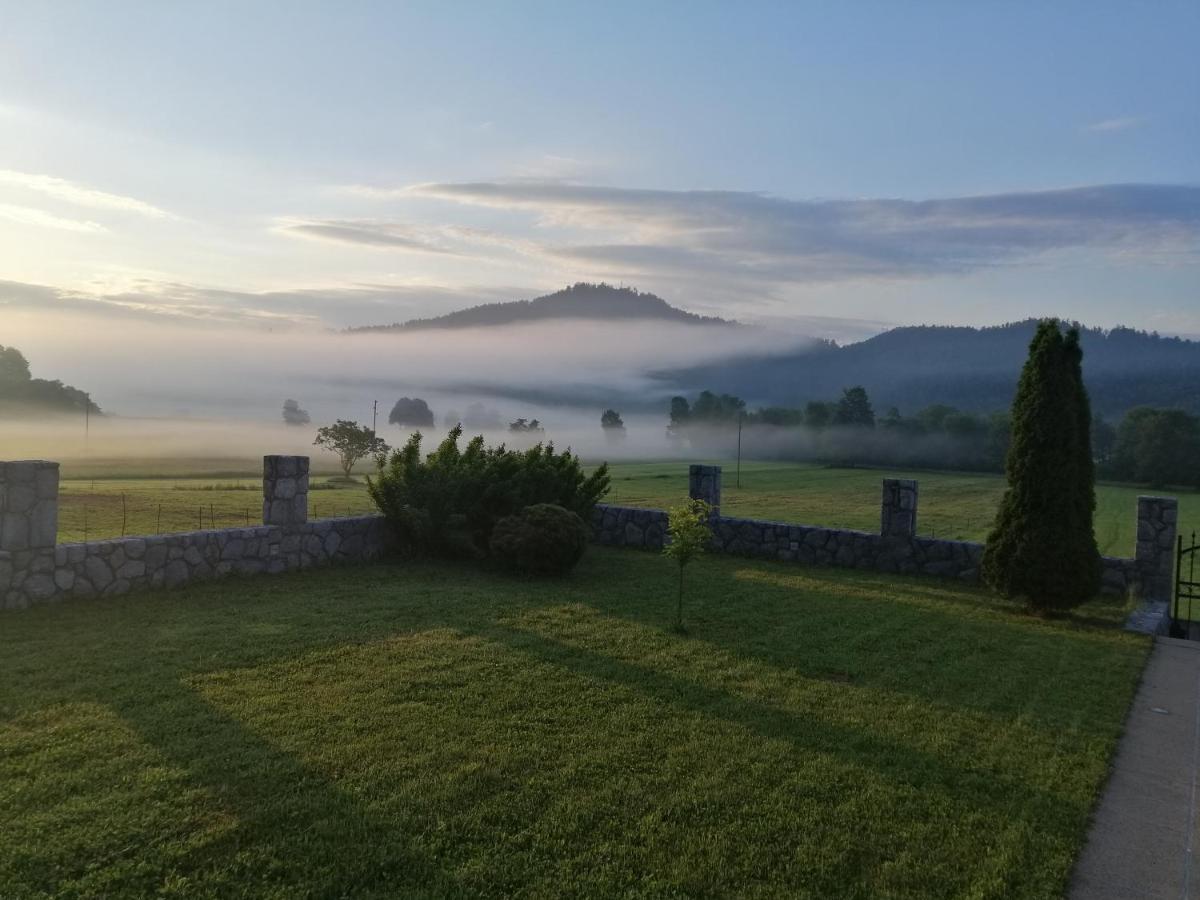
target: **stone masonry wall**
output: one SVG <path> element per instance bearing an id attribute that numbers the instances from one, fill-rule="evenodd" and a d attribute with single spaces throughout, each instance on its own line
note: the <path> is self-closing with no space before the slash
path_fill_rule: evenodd
<path id="1" fill-rule="evenodd" d="M 881 501 L 881 534 L 716 515 L 712 518 L 713 552 L 818 565 L 953 578 L 971 583 L 979 581 L 983 547 L 981 543 L 918 537 L 916 533 L 918 488 L 915 480 L 884 479 Z M 1136 590 L 1148 601 L 1163 600 L 1170 588 L 1176 505 L 1175 499 L 1141 497 L 1138 504 L 1138 548 L 1136 558 L 1102 557 L 1102 590 L 1112 595 Z M 598 504 L 591 519 L 597 543 L 660 551 L 666 539 L 666 511 Z M 720 467 L 693 466 L 689 479 L 690 492 L 716 507 L 720 505 Z"/>
<path id="2" fill-rule="evenodd" d="M 73 597 L 112 596 L 143 588 L 172 588 L 189 582 L 239 574 L 275 573 L 331 564 L 362 562 L 385 555 L 393 546 L 385 518 L 375 515 L 307 521 L 308 461 L 307 457 L 264 457 L 264 518 L 272 521 L 261 526 L 212 530 L 55 545 L 58 475 L 58 464 L 39 461 L 0 464 L 0 609 L 17 608 Z"/>

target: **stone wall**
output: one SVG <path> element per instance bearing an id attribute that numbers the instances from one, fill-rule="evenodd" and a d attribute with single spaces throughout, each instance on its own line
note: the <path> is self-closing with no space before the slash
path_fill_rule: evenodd
<path id="1" fill-rule="evenodd" d="M 120 594 L 143 587 L 168 588 L 194 581 L 236 574 L 272 573 L 375 559 L 391 550 L 392 539 L 382 515 L 307 521 L 308 457 L 268 456 L 264 458 L 264 525 L 258 526 L 56 545 L 58 464 L 39 460 L 0 463 L 0 609 L 18 608 L 64 598 Z M 920 537 L 916 535 L 918 487 L 914 480 L 884 479 L 881 501 L 881 532 L 876 533 L 712 515 L 713 551 L 796 563 L 948 577 L 970 582 L 978 581 L 982 544 Z M 1109 593 L 1137 592 L 1144 601 L 1164 608 L 1172 586 L 1177 503 L 1173 498 L 1139 497 L 1136 553 L 1134 558 L 1103 558 L 1103 589 Z M 599 504 L 591 519 L 597 543 L 661 551 L 668 536 L 666 511 Z M 715 466 L 691 466 L 688 492 L 720 511 L 721 469 Z"/>
<path id="2" fill-rule="evenodd" d="M 918 486 L 915 480 L 883 479 L 881 502 L 881 532 L 877 533 L 715 515 L 711 520 L 714 552 L 799 563 L 909 574 L 924 574 L 953 578 L 971 583 L 979 581 L 982 543 L 917 537 Z M 1174 537 L 1177 512 L 1175 499 L 1140 497 L 1137 512 L 1138 540 L 1135 558 L 1102 557 L 1102 591 L 1111 594 L 1137 593 L 1148 602 L 1164 602 L 1171 589 Z M 596 541 L 601 544 L 660 550 L 666 538 L 667 513 L 660 510 L 598 505 L 592 517 Z M 693 466 L 689 476 L 690 494 L 720 508 L 720 467 Z"/>
<path id="3" fill-rule="evenodd" d="M 17 608 L 72 597 L 111 596 L 142 588 L 172 588 L 189 582 L 239 574 L 275 573 L 331 564 L 361 562 L 377 558 L 392 549 L 390 533 L 383 517 L 375 515 L 307 521 L 308 457 L 264 456 L 264 525 L 246 528 L 220 529 L 56 545 L 58 464 L 38 461 L 0 463 L 0 609 Z"/>

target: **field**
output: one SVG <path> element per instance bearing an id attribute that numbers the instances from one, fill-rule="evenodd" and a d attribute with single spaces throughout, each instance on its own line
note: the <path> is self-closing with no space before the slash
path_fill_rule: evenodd
<path id="1" fill-rule="evenodd" d="M 472 565 L 392 564 L 195 585 L 179 592 L 37 608 L 5 617 L 0 634 L 0 880 L 5 898 L 122 896 L 209 897 L 445 896 L 1054 897 L 1066 882 L 1150 643 L 1117 627 L 1124 609 L 1097 601 L 1060 620 L 1031 619 L 984 592 L 939 582 L 711 558 L 694 564 L 686 606 L 688 635 L 672 633 L 674 573 L 660 555 L 593 548 L 572 578 L 546 582 L 513 581 Z"/>
<path id="2" fill-rule="evenodd" d="M 903 472 L 856 468 L 830 468 L 794 463 L 743 462 L 741 488 L 736 487 L 735 463 L 724 460 L 723 509 L 732 515 L 875 531 L 879 526 L 880 480 L 886 476 L 914 477 L 920 481 L 919 531 L 923 534 L 959 539 L 983 540 L 1003 489 L 1003 480 L 995 475 L 936 472 Z M 107 469 L 94 469 L 95 478 L 70 477 L 78 473 L 65 469 L 60 510 L 60 540 L 69 541 L 107 537 L 125 534 L 151 533 L 257 523 L 261 516 L 261 475 L 245 463 L 195 462 L 169 471 L 134 472 L 117 477 L 103 477 Z M 609 502 L 626 505 L 664 507 L 680 502 L 687 494 L 687 464 L 681 461 L 615 464 Z M 1130 486 L 1101 484 L 1097 488 L 1096 538 L 1103 554 L 1128 556 L 1133 554 L 1136 497 L 1147 490 Z M 309 513 L 314 518 L 366 512 L 372 508 L 363 483 L 347 485 L 323 475 L 314 478 Z M 1166 492 L 1180 499 L 1182 531 L 1200 530 L 1200 493 L 1174 490 Z M 187 474 L 196 471 L 209 472 L 201 477 Z"/>

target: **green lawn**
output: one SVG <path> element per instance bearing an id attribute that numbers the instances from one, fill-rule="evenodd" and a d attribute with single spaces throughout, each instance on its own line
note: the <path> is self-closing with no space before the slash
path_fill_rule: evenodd
<path id="1" fill-rule="evenodd" d="M 741 488 L 737 488 L 733 461 L 724 461 L 723 509 L 730 515 L 876 531 L 879 526 L 880 481 L 885 476 L 916 477 L 920 482 L 919 531 L 923 534 L 960 539 L 983 540 L 1003 489 L 1003 479 L 995 475 L 824 467 L 793 463 L 743 462 Z M 255 524 L 261 520 L 261 474 L 251 469 L 239 475 L 178 477 L 64 478 L 61 489 L 59 540 L 96 539 L 121 535 L 123 515 L 126 535 Z M 687 462 L 623 463 L 612 466 L 612 490 L 606 501 L 626 505 L 664 507 L 679 503 L 687 494 Z M 1097 539 L 1103 554 L 1127 556 L 1133 555 L 1136 496 L 1149 490 L 1103 483 L 1097 487 Z M 309 511 L 313 518 L 363 513 L 373 509 L 363 484 L 341 485 L 322 476 L 314 478 Z M 1182 529 L 1200 531 L 1200 492 L 1166 491 L 1180 499 Z"/>
<path id="2" fill-rule="evenodd" d="M 1031 619 L 985 593 L 942 582 L 715 558 L 700 560 L 690 574 L 686 637 L 672 633 L 674 575 L 666 560 L 651 554 L 593 548 L 571 579 L 523 583 L 472 566 L 398 563 L 193 586 L 178 593 L 70 603 L 0 616 L 0 893 L 7 899 L 31 897 L 383 897 L 418 896 L 1059 897 L 1066 882 L 1149 646 L 1148 639 L 1120 631 L 1121 607 L 1096 603 L 1061 621 Z"/>

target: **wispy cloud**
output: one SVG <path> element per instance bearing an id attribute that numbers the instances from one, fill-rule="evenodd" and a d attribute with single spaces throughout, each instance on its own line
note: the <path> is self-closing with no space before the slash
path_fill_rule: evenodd
<path id="1" fill-rule="evenodd" d="M 100 224 L 89 221 L 70 219 L 56 216 L 36 208 L 0 203 L 0 218 L 17 223 L 79 233 L 101 233 L 107 230 Z"/>
<path id="2" fill-rule="evenodd" d="M 1094 122 L 1086 126 L 1087 131 L 1095 133 L 1117 132 L 1131 129 L 1139 126 L 1145 122 L 1144 117 L 1117 117 Z"/>
<path id="3" fill-rule="evenodd" d="M 1030 258 L 1055 250 L 1093 249 L 1121 256 L 1196 258 L 1200 253 L 1200 187 L 1174 185 L 1110 185 L 917 201 L 900 199 L 792 200 L 755 193 L 719 191 L 669 191 L 526 182 L 416 184 L 407 189 L 412 194 L 476 206 L 529 211 L 549 230 L 558 225 L 595 232 L 602 240 L 591 243 L 544 244 L 543 253 L 590 270 L 631 277 L 655 275 L 681 279 L 792 283 L 831 282 L 868 278 L 892 279 L 966 273 Z"/>
<path id="4" fill-rule="evenodd" d="M 286 235 L 344 244 L 358 245 L 386 249 L 442 254 L 454 251 L 437 243 L 437 235 L 433 230 L 407 224 L 375 220 L 356 220 L 318 219 L 314 220 L 281 220 L 276 227 L 277 231 Z"/>
<path id="5" fill-rule="evenodd" d="M 192 322 L 280 327 L 334 328 L 383 324 L 439 314 L 482 303 L 497 302 L 533 296 L 540 292 L 523 286 L 465 286 L 360 284 L 273 291 L 244 291 L 149 279 L 131 279 L 118 290 L 74 290 L 0 279 L 0 309 L 62 310 L 155 321 Z"/>
<path id="6" fill-rule="evenodd" d="M 102 191 L 53 176 L 0 169 L 0 184 L 40 193 L 71 204 L 97 209 L 136 214 L 157 219 L 175 218 L 172 214 L 150 204 L 134 198 Z"/>

